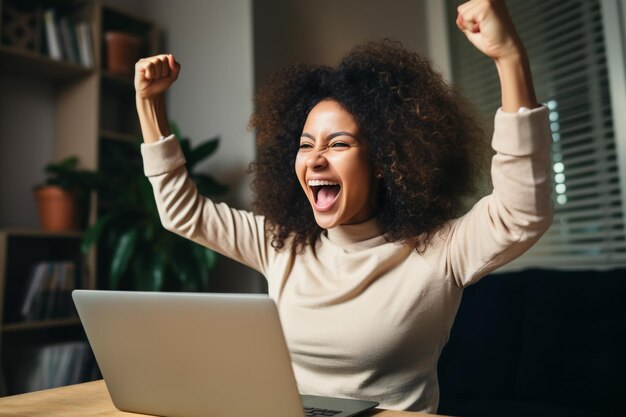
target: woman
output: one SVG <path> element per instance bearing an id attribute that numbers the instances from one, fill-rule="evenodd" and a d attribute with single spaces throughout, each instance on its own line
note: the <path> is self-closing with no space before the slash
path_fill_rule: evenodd
<path id="1" fill-rule="evenodd" d="M 438 402 L 437 361 L 450 331 L 464 287 L 525 252 L 551 224 L 549 137 L 546 109 L 536 104 L 527 58 L 503 1 L 473 0 L 458 8 L 457 25 L 477 48 L 495 61 L 502 87 L 502 107 L 496 115 L 492 145 L 496 152 L 492 162 L 493 192 L 459 217 L 464 197 L 472 191 L 477 161 L 478 131 L 463 102 L 447 88 L 424 60 L 390 43 L 372 43 L 356 49 L 335 68 L 295 66 L 280 72 L 259 92 L 251 125 L 257 129 L 259 152 L 256 168 L 256 214 L 231 209 L 200 196 L 188 177 L 179 145 L 168 129 L 162 94 L 177 78 L 181 67 L 170 54 L 141 59 L 136 66 L 137 106 L 145 142 L 142 148 L 145 171 L 151 182 L 164 227 L 256 269 L 267 277 L 269 292 L 278 307 L 301 393 L 373 399 L 386 408 L 436 413 Z"/>

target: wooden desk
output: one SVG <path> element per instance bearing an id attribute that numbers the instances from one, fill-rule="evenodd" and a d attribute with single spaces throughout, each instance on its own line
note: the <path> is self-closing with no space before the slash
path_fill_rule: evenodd
<path id="1" fill-rule="evenodd" d="M 103 380 L 91 382 L 7 397 L 0 398 L 0 417 L 7 417 L 133 417 L 146 417 L 146 415 L 119 411 L 113 405 Z M 387 417 L 408 417 L 426 416 L 430 414 L 383 410 L 374 410 L 366 416 Z"/>

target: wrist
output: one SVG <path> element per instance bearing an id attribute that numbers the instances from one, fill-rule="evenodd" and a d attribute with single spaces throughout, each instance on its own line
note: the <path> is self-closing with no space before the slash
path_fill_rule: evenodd
<path id="1" fill-rule="evenodd" d="M 508 54 L 494 60 L 498 73 L 501 85 L 502 103 L 503 110 L 509 112 L 515 112 L 521 107 L 525 107 L 531 109 L 538 106 L 534 90 L 529 61 L 524 49 L 520 48 L 517 52 Z"/>
<path id="2" fill-rule="evenodd" d="M 168 136 L 171 134 L 165 108 L 165 101 L 163 93 L 149 98 L 136 95 L 136 105 L 142 132 L 144 142 L 149 143 L 156 142 L 161 136 Z"/>
<path id="3" fill-rule="evenodd" d="M 524 47 L 519 45 L 515 45 L 510 47 L 508 51 L 497 57 L 493 58 L 495 64 L 499 72 L 505 67 L 517 66 L 518 67 L 529 67 L 529 62 L 528 57 L 526 51 Z"/>
<path id="4" fill-rule="evenodd" d="M 501 40 L 502 44 L 498 49 L 498 54 L 492 57 L 496 64 L 503 64 L 509 62 L 513 63 L 528 60 L 526 49 L 520 37 L 516 33 L 512 33 L 506 40 Z"/>

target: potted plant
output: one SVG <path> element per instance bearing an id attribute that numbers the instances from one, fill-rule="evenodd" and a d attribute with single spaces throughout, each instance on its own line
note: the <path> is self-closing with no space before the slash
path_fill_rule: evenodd
<path id="1" fill-rule="evenodd" d="M 134 65 L 140 57 L 140 53 L 142 42 L 139 37 L 128 32 L 122 31 L 107 31 L 104 35 L 106 44 L 107 70 L 112 73 L 124 77 L 132 77 L 134 70 Z"/>
<path id="2" fill-rule="evenodd" d="M 78 168 L 79 159 L 75 156 L 70 156 L 56 163 L 51 163 L 45 166 L 45 171 L 47 175 L 45 183 L 34 187 L 34 194 L 37 202 L 41 226 L 45 231 L 57 231 L 78 230 L 84 228 L 86 221 L 89 191 L 94 188 L 97 175 L 93 172 Z"/>
<path id="3" fill-rule="evenodd" d="M 216 262 L 216 254 L 210 250 L 166 230 L 162 227 L 151 187 L 143 172 L 143 167 L 140 155 L 140 140 L 133 143 L 118 143 L 106 152 L 100 174 L 103 180 L 98 187 L 101 210 L 97 221 L 87 230 L 82 243 L 83 252 L 87 252 L 92 245 L 98 243 L 100 273 L 107 277 L 104 285 L 112 289 L 201 291 L 207 288 L 210 271 Z M 207 196 L 217 196 L 226 192 L 227 188 L 208 175 L 193 171 L 195 166 L 213 154 L 219 145 L 219 138 L 210 139 L 192 148 L 188 137 L 179 140 L 187 162 L 187 168 L 200 193 Z M 171 129 L 181 138 L 174 124 Z"/>

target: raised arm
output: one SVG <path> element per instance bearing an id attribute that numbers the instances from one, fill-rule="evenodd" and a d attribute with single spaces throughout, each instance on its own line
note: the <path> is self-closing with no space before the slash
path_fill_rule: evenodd
<path id="1" fill-rule="evenodd" d="M 506 112 L 517 112 L 520 107 L 525 107 L 531 109 L 538 106 L 534 90 L 528 58 L 522 42 L 515 29 L 504 0 L 473 0 L 458 6 L 456 24 L 474 46 L 484 54 L 494 60 L 500 78 L 502 102 L 502 110 Z"/>
<path id="2" fill-rule="evenodd" d="M 144 165 L 144 171 L 152 186 L 161 222 L 165 229 L 205 246 L 261 272 L 265 272 L 268 264 L 268 246 L 265 239 L 264 218 L 245 211 L 232 209 L 224 204 L 215 204 L 209 199 L 199 194 L 195 185 L 191 180 L 185 166 L 185 158 L 177 140 L 170 132 L 165 106 L 164 93 L 178 78 L 181 66 L 172 55 L 166 54 L 142 59 L 136 63 L 135 74 L 136 104 L 144 141 L 141 149 Z"/>
<path id="3" fill-rule="evenodd" d="M 492 159 L 491 172 L 493 191 L 474 205 L 468 213 L 450 223 L 448 233 L 435 237 L 433 244 L 436 248 L 427 256 L 438 270 L 444 270 L 446 277 L 453 279 L 459 287 L 463 287 L 474 283 L 486 274 L 518 257 L 532 246 L 550 226 L 552 218 L 550 147 L 551 140 L 546 108 L 538 105 L 536 100 L 526 52 L 520 39 L 516 32 L 503 0 L 473 0 L 458 7 L 457 25 L 467 36 L 470 42 L 494 61 L 499 73 L 502 93 L 502 109 L 496 113 L 492 146 L 496 153 Z M 520 112 L 522 106 L 530 110 Z"/>
<path id="4" fill-rule="evenodd" d="M 161 137 L 166 137 L 171 134 L 165 107 L 164 93 L 178 78 L 181 66 L 170 53 L 141 59 L 136 63 L 134 81 L 136 93 L 136 104 L 143 137 L 145 143 L 154 143 Z"/>

